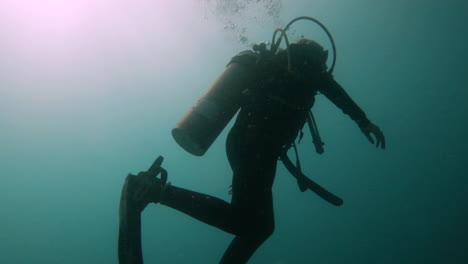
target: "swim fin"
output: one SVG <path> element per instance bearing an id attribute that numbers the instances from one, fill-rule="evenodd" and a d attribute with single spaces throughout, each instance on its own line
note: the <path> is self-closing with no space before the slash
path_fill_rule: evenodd
<path id="1" fill-rule="evenodd" d="M 162 184 L 165 184 L 167 180 L 167 173 L 161 166 L 163 159 L 160 155 L 154 162 L 148 171 L 139 173 L 138 176 L 129 174 L 126 178 L 122 189 L 120 201 L 119 214 L 119 226 L 118 249 L 118 254 L 119 264 L 142 264 L 143 260 L 141 240 L 141 213 L 144 209 L 151 201 L 148 197 L 149 189 L 145 190 L 143 189 L 149 185 L 139 183 L 142 179 L 145 181 L 150 181 L 155 179 L 160 172 Z"/>

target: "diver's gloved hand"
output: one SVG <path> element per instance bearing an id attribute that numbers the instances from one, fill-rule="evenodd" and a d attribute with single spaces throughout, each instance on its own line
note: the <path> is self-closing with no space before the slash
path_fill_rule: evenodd
<path id="1" fill-rule="evenodd" d="M 371 122 L 366 126 L 361 128 L 361 130 L 370 142 L 372 145 L 376 142 L 376 146 L 378 149 L 379 145 L 383 150 L 386 147 L 384 134 L 383 133 L 378 126 L 377 126 Z M 373 139 L 371 135 L 372 133 L 375 138 L 375 141 L 374 138 Z"/>

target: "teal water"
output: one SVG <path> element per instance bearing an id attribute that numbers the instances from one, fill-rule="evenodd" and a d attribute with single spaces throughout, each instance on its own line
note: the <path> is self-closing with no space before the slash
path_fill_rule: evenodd
<path id="1" fill-rule="evenodd" d="M 173 184 L 229 200 L 230 169 L 224 153 L 225 130 L 203 158 L 192 156 L 181 149 L 171 137 L 170 130 L 221 72 L 231 56 L 247 48 L 250 43 L 270 40 L 273 29 L 300 15 L 315 16 L 330 28 L 336 42 L 339 54 L 334 76 L 386 135 L 387 149 L 382 151 L 369 144 L 354 123 L 323 97 L 319 96 L 314 111 L 327 150 L 323 156 L 315 155 L 308 133 L 299 146 L 305 173 L 346 200 L 342 207 L 331 206 L 310 192 L 302 193 L 280 164 L 274 188 L 276 232 L 257 252 L 249 263 L 285 264 L 290 263 L 358 264 L 377 263 L 468 263 L 467 169 L 468 71 L 465 63 L 468 58 L 467 3 L 455 0 L 373 1 L 366 0 L 344 1 L 284 1 L 274 12 L 258 11 L 253 18 L 247 9 L 233 11 L 221 1 L 175 1 L 171 4 L 161 1 L 102 1 L 98 4 L 88 1 L 69 6 L 46 1 L 39 6 L 18 1 L 6 0 L 0 4 L 0 230 L 0 263 L 117 263 L 118 198 L 125 174 L 145 170 L 159 154 L 165 157 L 164 165 Z M 233 237 L 163 206 L 151 204 L 143 214 L 143 243 L 145 263 L 217 263 Z M 315 26 L 303 23 L 297 25 L 295 34 L 317 39 L 329 48 L 328 40 Z M 261 6 L 279 1 L 259 1 Z M 247 3 L 255 1 L 230 1 L 236 3 Z"/>

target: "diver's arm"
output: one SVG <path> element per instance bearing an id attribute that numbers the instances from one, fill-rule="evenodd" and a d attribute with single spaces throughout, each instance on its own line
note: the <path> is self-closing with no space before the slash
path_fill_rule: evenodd
<path id="1" fill-rule="evenodd" d="M 384 135 L 378 126 L 369 121 L 365 113 L 352 99 L 340 85 L 331 75 L 327 74 L 324 79 L 324 84 L 320 92 L 324 94 L 327 98 L 343 111 L 346 114 L 350 116 L 352 120 L 356 122 L 361 130 L 369 141 L 372 144 L 376 143 L 376 147 L 381 147 L 383 150 L 386 147 Z M 375 140 L 373 139 L 371 135 L 375 136 Z"/>
<path id="2" fill-rule="evenodd" d="M 340 85 L 340 84 L 333 79 L 333 76 L 327 74 L 327 75 L 324 79 L 323 84 L 320 91 L 323 94 L 332 102 L 353 120 L 357 123 L 360 128 L 366 127 L 370 122 L 366 116 L 364 112 L 352 99 Z"/>

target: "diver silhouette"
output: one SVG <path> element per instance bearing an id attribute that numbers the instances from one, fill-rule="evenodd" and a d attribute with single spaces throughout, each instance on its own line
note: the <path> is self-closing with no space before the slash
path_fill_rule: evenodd
<path id="1" fill-rule="evenodd" d="M 278 160 L 292 144 L 307 121 L 309 111 L 313 105 L 317 93 L 323 94 L 355 122 L 370 142 L 383 149 L 385 148 L 385 138 L 379 127 L 369 121 L 364 112 L 351 98 L 327 70 L 326 62 L 328 54 L 318 42 L 303 38 L 295 43 L 290 44 L 287 50 L 280 50 L 274 53 L 268 53 L 263 46 L 257 47 L 256 51 L 244 51 L 233 57 L 227 66 L 225 71 L 215 83 L 222 86 L 230 85 L 234 81 L 236 86 L 242 85 L 235 103 L 240 110 L 226 140 L 226 151 L 228 160 L 233 172 L 232 183 L 232 201 L 228 202 L 212 196 L 181 188 L 167 183 L 167 172 L 161 167 L 162 157 L 158 158 L 150 169 L 137 175 L 128 175 L 123 188 L 120 207 L 119 258 L 120 263 L 143 263 L 141 248 L 140 213 L 150 203 L 157 203 L 170 207 L 207 224 L 220 229 L 235 236 L 219 263 L 224 264 L 234 264 L 246 263 L 253 254 L 268 238 L 274 231 L 275 226 L 274 219 L 272 189 Z M 210 117 L 207 105 L 198 108 L 198 115 Z M 203 135 L 213 141 L 213 136 L 205 131 Z M 187 144 L 188 139 L 180 139 L 179 144 Z M 222 120 L 221 128 L 225 126 L 226 120 Z M 221 118 L 213 117 L 215 121 Z M 161 178 L 155 177 L 161 173 Z M 216 92 L 221 94 L 223 89 Z M 203 154 L 204 148 L 199 154 Z"/>

